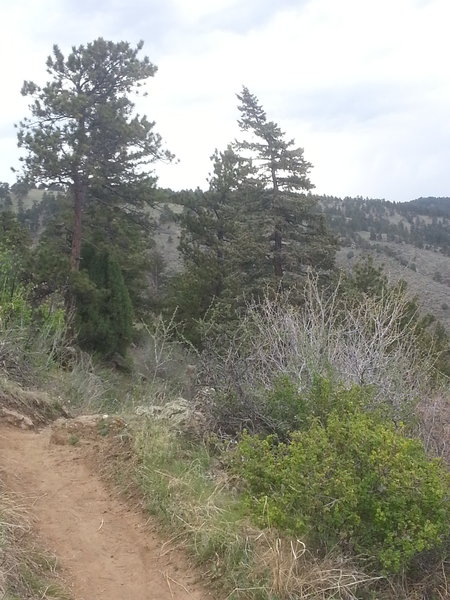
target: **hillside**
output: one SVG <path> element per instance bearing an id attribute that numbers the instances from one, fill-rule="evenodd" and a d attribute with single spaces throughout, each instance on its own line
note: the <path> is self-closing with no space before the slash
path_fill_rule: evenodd
<path id="1" fill-rule="evenodd" d="M 372 256 L 376 265 L 383 266 L 390 282 L 394 283 L 403 280 L 407 283 L 410 295 L 417 298 L 420 306 L 424 312 L 432 314 L 450 331 L 450 198 L 433 198 L 419 199 L 401 205 L 380 200 L 322 198 L 320 202 L 330 228 L 338 237 L 339 247 L 336 257 L 337 266 L 349 270 L 356 262 L 367 256 Z M 180 256 L 177 249 L 180 233 L 174 214 L 181 212 L 181 205 L 172 203 L 164 203 L 152 211 L 157 223 L 155 240 L 157 249 L 165 260 L 166 267 L 172 272 L 180 268 Z"/>
<path id="2" fill-rule="evenodd" d="M 189 588 L 203 597 L 203 591 L 178 559 L 173 561 L 174 574 L 165 567 L 172 548 L 187 553 L 199 568 L 201 581 L 212 583 L 222 597 L 251 600 L 402 598 L 445 597 L 448 590 L 442 547 L 447 543 L 448 500 L 448 389 L 445 378 L 436 377 L 436 358 L 404 294 L 369 295 L 362 293 L 323 296 L 318 278 L 305 278 L 305 303 L 292 305 L 287 297 L 268 297 L 229 320 L 230 309 L 215 312 L 211 326 L 198 330 L 198 345 L 190 344 L 163 303 L 149 308 L 120 355 L 83 344 L 87 338 L 69 336 L 60 290 L 41 299 L 28 278 L 61 252 L 56 245 L 23 243 L 23 280 L 18 278 L 20 240 L 28 237 L 10 214 L 3 213 L 6 247 L 0 281 L 0 372 L 21 386 L 46 390 L 79 419 L 61 419 L 39 431 L 10 430 L 11 417 L 26 427 L 28 414 L 11 415 L 11 392 L 0 401 L 9 428 L 0 432 L 0 455 L 9 495 L 37 496 L 29 510 L 36 522 L 38 538 L 60 558 L 63 576 L 70 582 L 75 598 L 147 598 L 148 591 L 159 585 L 158 597 L 182 598 Z M 114 230 L 114 210 L 90 212 L 94 232 L 103 224 L 117 253 L 126 235 L 131 234 L 121 257 L 130 270 L 142 255 L 161 258 L 138 273 L 147 292 L 150 275 L 155 280 L 179 268 L 180 205 L 176 194 L 155 190 L 152 228 L 143 217 L 151 237 L 136 234 L 124 221 Z M 125 284 L 114 261 L 101 252 L 91 265 L 87 253 L 78 283 L 79 315 L 85 307 L 95 318 L 90 321 L 99 346 L 121 321 Z M 388 257 L 418 278 L 416 285 L 426 287 L 421 273 L 440 271 L 434 282 L 447 289 L 449 257 L 441 252 L 389 241 L 363 227 L 340 238 L 351 241 L 339 252 L 350 264 L 364 251 Z M 36 243 L 49 215 L 58 215 L 56 238 L 66 236 L 72 221 L 64 219 L 64 201 L 42 194 L 41 202 L 14 204 L 22 224 L 39 215 L 30 231 Z M 187 308 L 205 298 L 205 288 L 195 283 L 215 281 L 208 269 L 186 272 L 181 275 Z M 145 509 L 145 516 L 113 501 L 111 481 Z M 144 526 L 150 522 L 161 531 L 160 552 L 149 543 Z M 200 237 L 193 250 L 208 248 L 206 237 Z M 46 600 L 45 588 L 29 600 Z M 209 220 L 203 230 L 209 235 L 215 220 Z M 185 314 L 187 324 L 196 324 L 195 315 Z M 83 281 L 84 274 L 92 275 L 92 286 Z M 239 279 L 231 291 L 242 291 Z M 398 256 L 398 248 L 412 252 Z M 248 224 L 242 234 L 251 237 Z M 74 546 L 81 554 L 73 559 Z"/>
<path id="3" fill-rule="evenodd" d="M 446 255 L 450 257 L 450 198 L 421 198 L 405 203 L 394 203 L 376 199 L 321 197 L 317 197 L 327 215 L 330 225 L 340 236 L 344 245 L 364 245 L 365 235 L 361 236 L 361 231 L 368 235 L 370 241 L 384 241 L 410 244 L 420 249 L 431 249 Z"/>
<path id="4" fill-rule="evenodd" d="M 389 280 L 393 283 L 401 279 L 407 283 L 409 292 L 412 296 L 416 296 L 423 311 L 432 314 L 450 331 L 450 198 L 422 198 L 403 204 L 397 204 L 381 200 L 373 200 L 358 198 L 343 198 L 320 197 L 320 201 L 330 227 L 338 236 L 340 248 L 337 254 L 337 264 L 344 269 L 350 269 L 360 259 L 366 256 L 372 256 L 375 263 L 383 266 Z"/>

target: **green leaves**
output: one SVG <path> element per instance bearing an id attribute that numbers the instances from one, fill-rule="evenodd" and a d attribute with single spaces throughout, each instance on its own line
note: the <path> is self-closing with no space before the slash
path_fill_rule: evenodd
<path id="1" fill-rule="evenodd" d="M 325 423 L 314 420 L 305 431 L 293 433 L 289 442 L 279 443 L 273 436 L 263 439 L 245 434 L 239 443 L 233 469 L 244 479 L 246 486 L 246 503 L 258 522 L 275 527 L 297 536 L 304 536 L 309 543 L 324 550 L 338 543 L 343 549 L 370 556 L 385 572 L 397 572 L 408 565 L 419 552 L 441 546 L 448 534 L 450 477 L 440 462 L 427 458 L 419 442 L 404 437 L 391 426 L 356 410 L 345 415 L 339 410 L 331 410 Z"/>

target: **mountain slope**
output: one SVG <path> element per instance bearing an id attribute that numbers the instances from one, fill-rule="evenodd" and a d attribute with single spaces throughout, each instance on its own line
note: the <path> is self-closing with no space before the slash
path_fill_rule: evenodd
<path id="1" fill-rule="evenodd" d="M 407 283 L 409 293 L 417 298 L 422 310 L 435 316 L 450 332 L 450 198 L 422 198 L 403 204 L 397 204 L 380 200 L 374 200 L 358 198 L 347 198 L 321 197 L 320 202 L 327 217 L 328 224 L 338 237 L 341 249 L 337 252 L 337 265 L 345 269 L 351 269 L 357 260 L 371 255 L 376 265 L 382 265 L 390 281 L 394 283 L 401 279 Z"/>

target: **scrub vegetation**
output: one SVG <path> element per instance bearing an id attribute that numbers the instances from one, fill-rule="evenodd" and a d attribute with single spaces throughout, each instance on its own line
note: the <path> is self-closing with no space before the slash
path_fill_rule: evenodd
<path id="1" fill-rule="evenodd" d="M 63 412 L 119 414 L 127 423 L 126 432 L 102 436 L 101 445 L 114 444 L 114 451 L 99 453 L 103 472 L 122 489 L 139 496 L 145 509 L 157 519 L 170 547 L 184 547 L 206 579 L 227 599 L 443 600 L 449 596 L 449 393 L 450 351 L 448 331 L 400 279 L 394 280 L 375 259 L 360 257 L 367 229 L 368 246 L 384 241 L 437 253 L 448 268 L 445 203 L 426 198 L 404 207 L 314 196 L 311 169 L 304 152 L 267 115 L 257 97 L 244 87 L 237 96 L 240 139 L 214 152 L 208 190 L 161 190 L 149 166 L 157 160 L 172 160 L 152 122 L 134 112 L 133 98 L 157 71 L 141 48 L 99 39 L 64 56 L 56 46 L 47 64 L 50 80 L 42 86 L 26 81 L 22 92 L 31 98 L 31 116 L 19 124 L 19 143 L 24 150 L 23 171 L 15 185 L 0 185 L 0 409 L 16 410 L 42 423 Z M 19 533 L 28 529 L 17 500 L 0 488 L 0 592 L 6 598 L 65 598 L 53 582 L 53 562 L 33 551 Z M 335 260 L 339 244 L 345 244 L 350 269 L 340 270 Z M 385 212 L 402 214 L 410 226 L 385 222 Z M 444 263 L 434 279 L 443 286 Z"/>

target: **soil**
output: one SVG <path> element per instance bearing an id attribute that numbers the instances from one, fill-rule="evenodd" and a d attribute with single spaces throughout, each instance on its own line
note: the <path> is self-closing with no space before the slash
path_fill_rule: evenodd
<path id="1" fill-rule="evenodd" d="M 56 556 L 69 590 L 75 600 L 194 600 L 211 598 L 198 581 L 198 577 L 188 566 L 182 554 L 177 551 L 167 552 L 167 546 L 140 510 L 131 507 L 106 486 L 96 473 L 89 469 L 81 449 L 70 446 L 50 444 L 51 429 L 47 428 L 39 432 L 4 427 L 0 428 L 0 477 L 14 494 L 19 494 L 31 514 L 36 534 L 42 545 Z"/>

